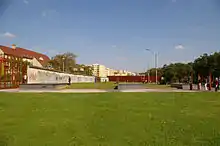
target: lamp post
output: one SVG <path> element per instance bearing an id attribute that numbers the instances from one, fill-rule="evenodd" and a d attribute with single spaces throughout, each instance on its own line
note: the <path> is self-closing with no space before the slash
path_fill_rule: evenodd
<path id="1" fill-rule="evenodd" d="M 158 53 L 154 52 L 150 49 L 147 49 L 145 50 L 150 52 L 154 55 L 155 63 L 155 70 L 156 74 L 156 79 L 155 80 L 157 85 L 158 80 L 157 82 L 158 79 L 157 78 L 158 78 L 157 75 L 158 77 L 157 73 L 158 75 L 157 71 L 158 57 Z"/>
<path id="2" fill-rule="evenodd" d="M 65 62 L 65 57 L 61 58 L 63 59 L 63 72 L 65 72 L 65 68 L 64 65 L 65 67 L 64 60 Z"/>

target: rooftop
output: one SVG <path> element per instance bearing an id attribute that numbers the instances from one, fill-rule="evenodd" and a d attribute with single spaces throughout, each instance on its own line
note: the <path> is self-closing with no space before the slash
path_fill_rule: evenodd
<path id="1" fill-rule="evenodd" d="M 42 66 L 46 65 L 50 59 L 49 57 L 43 54 L 37 52 L 22 48 L 18 47 L 17 47 L 14 45 L 11 46 L 13 47 L 1 46 L 0 44 L 0 50 L 1 50 L 5 53 L 3 54 L 10 55 L 11 55 L 19 57 L 31 59 L 35 58 L 39 61 L 37 62 L 40 62 Z"/>

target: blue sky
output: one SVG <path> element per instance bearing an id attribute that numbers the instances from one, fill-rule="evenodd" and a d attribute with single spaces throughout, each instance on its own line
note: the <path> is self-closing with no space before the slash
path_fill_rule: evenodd
<path id="1" fill-rule="evenodd" d="M 14 43 L 21 47 L 30 49 L 44 53 L 51 57 L 59 53 L 72 52 L 78 55 L 77 62 L 87 64 L 99 63 L 115 69 L 125 69 L 133 71 L 144 71 L 149 67 L 153 67 L 153 57 L 151 53 L 144 50 L 147 48 L 159 53 L 159 65 L 167 64 L 173 62 L 185 62 L 190 61 L 204 53 L 209 53 L 220 50 L 220 0 L 61 0 L 0 0 L 2 4 L 0 6 L 0 44 L 9 46 Z"/>

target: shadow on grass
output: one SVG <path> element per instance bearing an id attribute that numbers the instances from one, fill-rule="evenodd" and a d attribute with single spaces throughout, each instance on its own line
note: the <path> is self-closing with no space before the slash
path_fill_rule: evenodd
<path id="1" fill-rule="evenodd" d="M 9 137 L 5 135 L 0 131 L 0 146 L 8 146 L 9 144 Z"/>
<path id="2" fill-rule="evenodd" d="M 218 146 L 220 143 L 220 136 L 216 136 L 218 137 L 210 138 L 209 140 L 209 138 L 201 140 L 204 141 L 202 142 L 208 145 L 215 146 L 215 145 Z"/>

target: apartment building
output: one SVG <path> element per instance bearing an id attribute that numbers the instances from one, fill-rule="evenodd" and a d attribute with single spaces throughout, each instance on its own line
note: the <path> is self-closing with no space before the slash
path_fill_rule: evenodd
<path id="1" fill-rule="evenodd" d="M 118 71 L 110 68 L 106 68 L 107 76 L 114 76 L 117 72 Z"/>
<path id="2" fill-rule="evenodd" d="M 92 65 L 93 69 L 93 75 L 99 77 L 107 77 L 106 67 L 103 65 L 98 64 L 94 64 Z"/>
<path id="3" fill-rule="evenodd" d="M 119 70 L 113 75 L 116 76 L 130 76 L 135 74 L 129 71 L 123 70 Z"/>
<path id="4" fill-rule="evenodd" d="M 93 75 L 99 77 L 115 76 L 129 76 L 134 75 L 134 73 L 124 70 L 117 70 L 105 67 L 106 66 L 98 64 L 94 64 L 92 65 L 93 69 Z"/>

